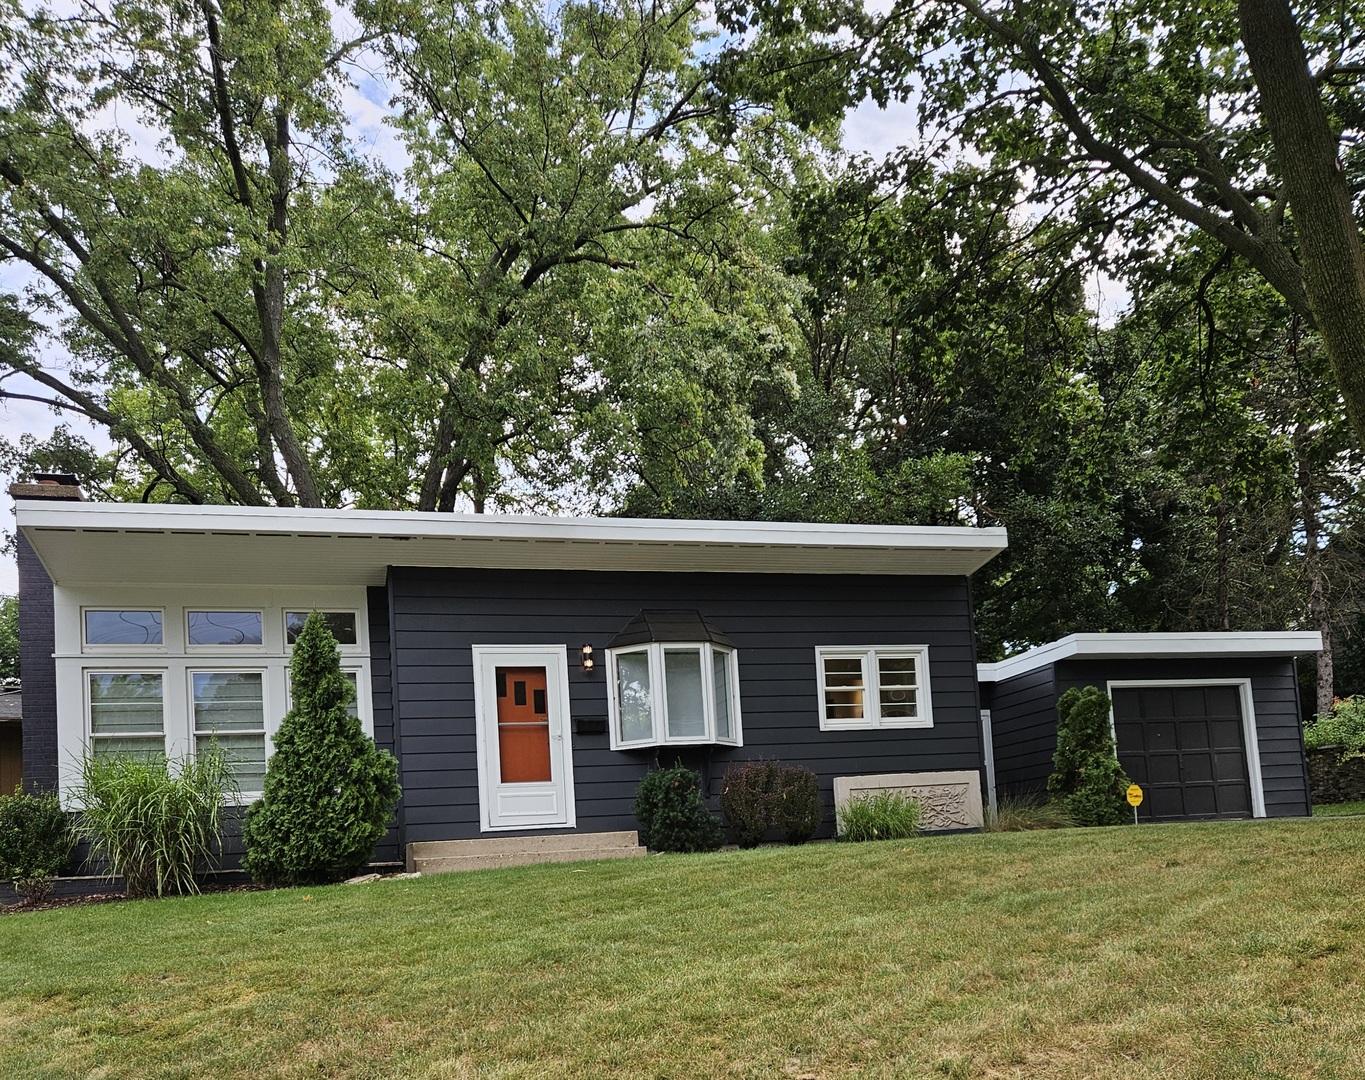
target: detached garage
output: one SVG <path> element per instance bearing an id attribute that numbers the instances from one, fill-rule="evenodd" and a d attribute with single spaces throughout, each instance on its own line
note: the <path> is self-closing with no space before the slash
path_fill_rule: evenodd
<path id="1" fill-rule="evenodd" d="M 1070 687 L 1098 686 L 1110 697 L 1118 757 L 1127 774 L 1145 790 L 1139 821 L 1304 816 L 1311 812 L 1302 737 L 1295 657 L 1321 650 L 1318 633 L 1076 634 L 995 664 L 979 665 L 990 796 L 1044 791 L 1056 747 L 1057 701 Z"/>

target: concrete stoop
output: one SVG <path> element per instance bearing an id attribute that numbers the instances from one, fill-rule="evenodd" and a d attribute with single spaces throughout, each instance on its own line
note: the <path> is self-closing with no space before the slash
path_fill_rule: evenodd
<path id="1" fill-rule="evenodd" d="M 637 832 L 629 831 L 527 836 L 412 843 L 407 846 L 407 871 L 429 874 L 556 862 L 560 863 L 637 857 L 647 855 L 647 849 L 639 845 Z"/>

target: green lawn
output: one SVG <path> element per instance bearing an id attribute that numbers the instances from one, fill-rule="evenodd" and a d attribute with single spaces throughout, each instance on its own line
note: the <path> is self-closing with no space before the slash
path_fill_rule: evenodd
<path id="1" fill-rule="evenodd" d="M 717 1077 L 1248 1078 L 1365 1076 L 1365 821 L 1343 820 L 1256 822 L 968 836 L 527 868 L 344 887 L 131 903 L 0 917 L 0 1077 Z"/>
<path id="2" fill-rule="evenodd" d="M 1313 809 L 1314 816 L 1321 817 L 1330 817 L 1350 815 L 1365 814 L 1365 800 L 1360 800 L 1340 803 L 1315 805 Z"/>

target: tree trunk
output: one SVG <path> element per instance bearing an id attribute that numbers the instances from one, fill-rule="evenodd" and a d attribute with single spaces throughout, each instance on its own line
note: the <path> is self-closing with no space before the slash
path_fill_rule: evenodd
<path id="1" fill-rule="evenodd" d="M 1313 481 L 1313 472 L 1308 453 L 1308 445 L 1311 435 L 1308 425 L 1301 422 L 1296 428 L 1294 438 L 1297 463 L 1297 474 L 1305 541 L 1304 568 L 1309 587 L 1310 624 L 1322 635 L 1322 651 L 1318 654 L 1315 699 L 1315 714 L 1322 714 L 1330 709 L 1334 694 L 1334 673 L 1330 611 L 1327 601 L 1321 553 L 1321 495 Z"/>
<path id="2" fill-rule="evenodd" d="M 1301 245 L 1301 261 L 1309 303 L 1353 427 L 1365 443 L 1365 249 L 1353 211 L 1346 175 L 1339 157 L 1339 146 L 1309 67 L 1301 35 L 1287 0 L 1238 0 L 1241 32 L 1260 100 L 1260 112 L 1271 136 Z"/>

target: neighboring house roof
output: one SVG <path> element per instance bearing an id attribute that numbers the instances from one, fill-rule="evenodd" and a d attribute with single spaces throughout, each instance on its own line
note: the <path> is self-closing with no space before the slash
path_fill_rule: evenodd
<path id="1" fill-rule="evenodd" d="M 8 692 L 0 691 L 0 722 L 9 722 L 22 720 L 22 692 Z"/>
<path id="2" fill-rule="evenodd" d="M 930 527 L 453 514 L 357 510 L 122 504 L 17 500 L 17 523 L 58 585 L 156 584 L 185 579 L 207 584 L 381 585 L 390 566 L 699 572 L 930 575 L 964 575 L 972 573 L 1008 546 L 1004 528 Z"/>
<path id="3" fill-rule="evenodd" d="M 1285 656 L 1319 652 L 1322 648 L 1321 634 L 1314 632 L 1181 632 L 1177 633 L 1090 633 L 1074 634 L 995 663 L 978 665 L 978 679 L 982 682 L 999 682 L 1068 659 L 1125 659 L 1191 657 L 1202 658 L 1259 655 Z"/>

